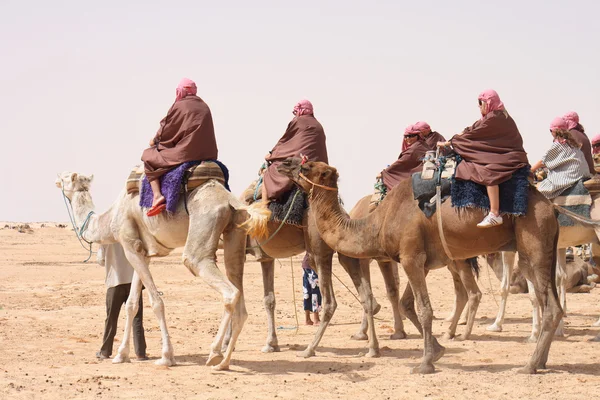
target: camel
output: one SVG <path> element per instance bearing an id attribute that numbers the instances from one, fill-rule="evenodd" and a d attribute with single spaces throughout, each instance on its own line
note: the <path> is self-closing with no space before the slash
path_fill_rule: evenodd
<path id="1" fill-rule="evenodd" d="M 332 259 L 335 252 L 325 244 L 318 233 L 308 210 L 304 218 L 305 222 L 302 227 L 270 221 L 267 225 L 268 233 L 261 239 L 249 237 L 247 251 L 255 256 L 261 264 L 263 276 L 264 298 L 264 304 L 267 314 L 268 333 L 266 343 L 262 350 L 264 352 L 275 352 L 280 350 L 276 333 L 274 314 L 276 302 L 274 292 L 274 259 L 291 257 L 308 250 L 311 258 L 310 264 L 316 266 L 319 277 L 319 283 L 322 295 L 322 303 L 323 315 L 315 336 L 305 350 L 298 354 L 302 357 L 311 357 L 315 355 L 315 350 L 323 336 L 337 307 L 332 284 Z M 373 310 L 378 311 L 379 307 L 373 298 L 369 281 L 362 275 L 359 260 L 338 254 L 339 261 L 351 278 L 359 294 L 365 317 L 369 322 L 370 335 L 368 357 L 378 357 L 380 353 L 373 321 Z M 255 188 L 252 184 L 240 197 L 248 203 Z M 392 306 L 398 308 L 397 294 L 395 299 L 391 298 Z M 399 317 L 400 329 L 403 333 L 402 321 Z"/>
<path id="2" fill-rule="evenodd" d="M 600 196 L 596 194 L 593 198 L 591 210 L 591 220 L 578 216 L 574 216 L 577 225 L 559 227 L 559 232 L 556 280 L 562 308 L 566 313 L 567 274 L 566 248 L 591 243 L 596 246 L 600 244 L 598 224 L 593 221 L 600 219 Z M 503 253 L 500 257 L 496 256 L 489 258 L 498 270 L 497 263 L 502 263 L 501 294 L 501 300 L 498 313 L 495 322 L 486 328 L 488 331 L 501 332 L 506 309 L 506 303 L 509 292 L 510 279 L 515 260 L 515 253 Z M 535 296 L 530 296 L 533 305 L 532 332 L 527 341 L 535 342 L 539 333 L 539 306 Z M 557 336 L 564 336 L 563 322 L 562 318 L 556 333 Z M 600 319 L 593 325 L 600 326 Z M 531 292 L 531 284 L 528 280 L 528 287 Z M 593 340 L 600 341 L 600 335 Z"/>
<path id="3" fill-rule="evenodd" d="M 452 275 L 455 289 L 455 300 L 454 309 L 446 320 L 452 322 L 444 335 L 444 339 L 452 339 L 465 340 L 469 338 L 474 324 L 475 314 L 482 296 L 471 269 L 473 268 L 477 271 L 477 263 L 449 263 L 448 268 Z M 387 293 L 393 308 L 394 316 L 394 334 L 389 338 L 394 339 L 402 339 L 406 337 L 401 318 L 403 313 L 409 319 L 422 335 L 422 330 L 414 306 L 414 296 L 411 288 L 408 284 L 400 301 L 400 307 L 394 305 L 398 303 L 399 284 L 398 271 L 398 264 L 390 258 L 377 258 L 377 262 L 384 278 Z M 354 219 L 366 218 L 369 213 L 369 206 L 371 194 L 360 199 L 348 215 Z M 468 301 L 468 307 L 465 334 L 459 337 L 456 336 L 456 329 L 458 325 L 462 310 Z M 366 315 L 364 315 L 359 331 L 352 337 L 359 340 L 367 338 L 367 322 Z M 361 259 L 361 270 L 370 283 L 370 259 Z M 445 266 L 436 266 L 437 269 Z M 425 273 L 429 272 L 428 268 Z"/>
<path id="4" fill-rule="evenodd" d="M 151 305 L 160 325 L 162 341 L 162 354 L 155 364 L 169 366 L 176 364 L 173 349 L 167 327 L 164 304 L 149 269 L 150 258 L 166 256 L 175 248 L 184 246 L 183 263 L 193 275 L 202 277 L 210 286 L 221 294 L 225 309 L 218 332 L 211 346 L 211 350 L 206 364 L 218 370 L 225 370 L 229 368 L 232 352 L 247 316 L 244 299 L 242 281 L 247 231 L 239 227 L 252 214 L 254 223 L 266 222 L 266 217 L 248 209 L 216 180 L 211 179 L 188 194 L 188 217 L 181 199 L 177 212 L 172 216 L 162 215 L 148 218 L 139 205 L 139 194 L 127 194 L 125 188 L 110 208 L 102 214 L 96 214 L 90 191 L 90 187 L 93 177 L 64 171 L 55 182 L 72 205 L 77 234 L 86 241 L 102 244 L 121 243 L 127 258 L 135 270 L 130 293 L 126 305 L 126 320 L 123 340 L 112 363 L 130 362 L 129 351 L 133 316 L 137 313 L 138 301 L 143 285 L 147 289 Z M 226 276 L 216 266 L 216 252 L 220 235 L 223 234 L 224 257 Z M 225 330 L 227 326 L 232 326 L 231 341 L 224 356 L 221 349 Z"/>
<path id="5" fill-rule="evenodd" d="M 363 258 L 389 258 L 401 263 L 414 293 L 418 307 L 418 318 L 423 330 L 424 354 L 420 365 L 412 371 L 419 373 L 433 373 L 435 369 L 433 362 L 442 357 L 445 350 L 432 335 L 432 319 L 433 313 L 426 286 L 425 269 L 451 263 L 465 263 L 467 259 L 483 254 L 506 250 L 517 250 L 520 255 L 520 267 L 524 273 L 534 284 L 535 292 L 544 310 L 544 321 L 541 334 L 532 357 L 520 371 L 524 373 L 536 373 L 538 369 L 545 369 L 554 332 L 563 313 L 559 303 L 554 278 L 556 266 L 556 246 L 558 239 L 558 225 L 553 205 L 532 186 L 529 191 L 528 214 L 522 217 L 508 220 L 502 225 L 489 229 L 479 229 L 475 226 L 483 217 L 482 211 L 477 209 L 463 209 L 458 212 L 446 201 L 436 212 L 442 215 L 444 244 L 435 219 L 427 219 L 414 200 L 410 181 L 403 181 L 391 191 L 374 212 L 361 219 L 351 219 L 339 205 L 337 187 L 338 174 L 336 169 L 324 163 L 316 162 L 301 163 L 301 159 L 291 158 L 278 167 L 279 172 L 289 177 L 309 195 L 311 218 L 322 238 L 332 249 L 350 257 Z M 445 252 L 446 247 L 453 259 Z"/>

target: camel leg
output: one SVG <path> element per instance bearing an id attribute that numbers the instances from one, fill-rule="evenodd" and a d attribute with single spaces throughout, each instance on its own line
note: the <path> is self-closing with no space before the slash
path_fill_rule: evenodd
<path id="1" fill-rule="evenodd" d="M 468 294 L 467 318 L 465 332 L 464 336 L 461 336 L 459 340 L 463 338 L 468 340 L 471 334 L 479 304 L 481 300 L 482 294 L 478 287 L 475 277 L 470 264 L 466 261 L 462 260 L 455 262 L 462 283 Z"/>
<path id="2" fill-rule="evenodd" d="M 443 336 L 444 340 L 449 340 L 455 338 L 456 331 L 459 320 L 463 310 L 468 300 L 468 295 L 457 270 L 457 266 L 455 262 L 451 262 L 447 267 L 451 273 L 455 291 L 455 297 L 454 308 L 451 317 L 451 323 L 447 331 Z"/>
<path id="3" fill-rule="evenodd" d="M 332 262 L 333 253 L 330 251 L 328 255 L 319 257 L 315 254 L 310 254 L 314 259 L 325 258 L 320 261 L 316 262 L 318 277 L 319 275 L 319 284 L 322 296 L 322 306 L 323 314 L 318 328 L 312 341 L 303 352 L 298 353 L 299 357 L 307 358 L 315 356 L 315 350 L 323 336 L 326 329 L 329 324 L 337 306 L 333 289 L 332 280 Z"/>
<path id="4" fill-rule="evenodd" d="M 514 264 L 516 253 L 512 252 L 502 252 L 501 256 L 503 267 L 502 279 L 500 288 L 501 298 L 497 316 L 493 324 L 486 328 L 487 331 L 497 332 L 501 332 L 505 316 L 507 299 L 510 292 L 510 279 L 512 275 L 512 271 Z"/>
<path id="5" fill-rule="evenodd" d="M 361 324 L 358 331 L 350 337 L 353 340 L 368 340 L 368 336 L 367 332 L 368 328 L 368 317 L 367 313 L 363 311 Z M 367 282 L 372 291 L 371 283 L 370 268 L 370 259 L 361 259 L 359 260 L 361 271 Z M 377 303 L 376 299 L 373 297 L 374 304 L 373 315 L 375 315 L 381 310 L 381 305 Z M 350 273 L 346 268 L 346 270 L 350 275 Z M 357 291 L 359 289 L 357 286 Z M 386 285 L 387 287 L 387 280 Z M 385 274 L 384 277 L 385 280 Z M 393 308 L 393 302 L 392 305 Z"/>
<path id="6" fill-rule="evenodd" d="M 407 336 L 404 327 L 400 310 L 399 287 L 398 263 L 391 261 L 377 261 L 385 283 L 387 295 L 392 307 L 394 322 L 394 331 L 390 336 L 390 340 L 405 339 Z M 375 310 L 373 314 L 378 314 Z"/>
<path id="7" fill-rule="evenodd" d="M 189 235 L 183 253 L 183 262 L 193 275 L 201 277 L 208 285 L 221 294 L 224 307 L 224 314 L 217 333 L 211 346 L 211 350 L 206 365 L 212 366 L 220 364 L 223 359 L 221 350 L 226 331 L 232 321 L 234 309 L 240 297 L 241 293 L 223 274 L 218 268 L 216 262 L 216 252 L 220 236 L 231 219 L 231 209 L 225 206 L 217 205 L 210 207 L 203 200 L 203 210 L 209 210 L 202 213 L 196 213 L 194 209 L 190 209 L 190 220 L 189 231 L 194 233 L 193 237 Z"/>
<path id="8" fill-rule="evenodd" d="M 129 296 L 128 297 L 125 306 L 126 317 L 123 338 L 116 355 L 113 360 L 113 363 L 119 363 L 130 362 L 129 354 L 130 348 L 130 343 L 133 325 L 133 317 L 137 314 L 139 307 L 139 296 L 141 295 L 142 287 L 140 278 L 135 271 L 132 278 Z"/>
<path id="9" fill-rule="evenodd" d="M 564 314 L 563 318 L 566 317 L 566 281 L 567 277 L 566 270 L 566 249 L 558 249 L 557 252 L 558 255 L 556 273 L 556 284 L 558 291 L 560 301 Z M 564 337 L 564 322 L 562 318 L 557 329 L 555 335 L 559 337 Z"/>
<path id="10" fill-rule="evenodd" d="M 231 337 L 225 353 L 224 359 L 213 368 L 217 370 L 228 370 L 230 363 L 233 350 L 234 351 L 237 340 L 242 330 L 244 324 L 248 316 L 245 304 L 243 289 L 243 280 L 245 253 L 245 244 L 246 232 L 238 227 L 224 233 L 224 259 L 227 277 L 239 292 L 239 298 L 235 306 L 232 318 L 231 327 Z M 239 224 L 243 223 L 243 219 L 240 221 L 235 221 Z"/>
<path id="11" fill-rule="evenodd" d="M 263 288 L 264 292 L 263 301 L 267 316 L 267 322 L 268 332 L 266 344 L 262 349 L 262 352 L 267 353 L 280 351 L 275 325 L 275 318 L 274 314 L 275 312 L 276 300 L 274 292 L 274 260 L 272 259 L 265 261 L 261 261 L 262 274 L 263 280 Z"/>
<path id="12" fill-rule="evenodd" d="M 423 256 L 403 257 L 401 262 L 413 291 L 417 303 L 418 317 L 423 329 L 424 347 L 424 353 L 421 365 L 411 371 L 414 373 L 428 374 L 433 373 L 435 370 L 433 363 L 435 357 L 437 359 L 442 356 L 438 354 L 443 353 L 445 349 L 441 345 L 437 350 L 435 347 L 432 332 L 432 324 L 433 312 L 427 289 L 424 270 L 424 254 Z M 438 351 L 437 355 L 434 353 Z"/>
<path id="13" fill-rule="evenodd" d="M 556 232 L 554 239 L 554 247 L 540 243 L 534 251 L 528 249 L 526 244 L 518 243 L 517 248 L 524 248 L 524 251 L 519 251 L 519 265 L 521 269 L 526 272 L 526 279 L 533 281 L 534 292 L 540 304 L 542 311 L 542 316 L 541 332 L 538 340 L 536 344 L 536 348 L 529 362 L 519 372 L 531 374 L 536 373 L 538 369 L 544 369 L 548 358 L 550 346 L 559 323 L 563 314 L 559 301 L 556 286 L 555 279 L 557 259 L 557 254 L 555 250 L 558 239 L 558 232 Z M 541 251 L 545 247 L 553 250 L 551 251 Z"/>
<path id="14" fill-rule="evenodd" d="M 148 264 L 150 259 L 134 250 L 134 240 L 123 240 L 122 243 L 126 257 L 134 269 L 142 283 L 147 290 L 151 306 L 158 320 L 161 332 L 162 344 L 162 358 L 155 363 L 158 365 L 171 366 L 175 364 L 172 344 L 168 332 L 165 314 L 164 303 L 160 296 L 149 270 Z M 128 325 L 126 321 L 126 328 L 131 329 L 132 320 L 135 314 L 131 312 L 138 309 L 135 305 L 139 300 L 139 287 L 135 300 L 131 297 L 136 294 L 133 288 L 135 282 L 132 280 L 132 288 L 127 303 L 133 303 L 126 307 L 126 312 L 127 320 L 131 320 Z M 118 350 L 117 356 L 113 359 L 113 363 L 120 363 L 129 361 L 129 340 L 130 332 L 128 332 Z M 124 226 L 123 229 L 136 229 L 129 226 Z"/>
<path id="15" fill-rule="evenodd" d="M 452 273 L 454 282 L 457 278 L 453 275 L 457 275 L 462 290 L 460 294 L 463 298 L 468 296 L 467 321 L 465 332 L 464 336 L 456 337 L 459 340 L 464 340 L 469 338 L 474 324 L 476 314 L 482 295 L 479 289 L 469 263 L 463 259 L 452 263 L 452 267 L 448 266 Z M 446 336 L 451 338 L 455 337 L 456 327 L 458 323 L 464 307 L 467 302 L 467 300 L 463 299 L 460 304 L 457 299 L 457 306 L 454 322 L 453 320 L 451 326 Z M 458 285 L 455 281 L 455 287 Z M 459 293 L 457 293 L 458 300 Z"/>
<path id="16" fill-rule="evenodd" d="M 406 316 L 412 323 L 416 328 L 422 337 L 423 332 L 422 327 L 416 312 L 415 305 L 415 301 L 414 294 L 412 288 L 409 283 L 405 288 L 405 290 L 400 300 L 400 305 L 402 314 Z"/>
<path id="17" fill-rule="evenodd" d="M 373 317 L 374 313 L 374 299 L 371 291 L 371 287 L 367 279 L 364 275 L 361 266 L 361 260 L 338 254 L 340 262 L 350 276 L 358 292 L 363 310 L 363 312 L 367 315 L 368 323 L 369 351 L 366 357 L 379 357 L 380 355 L 378 340 L 376 334 L 374 321 Z"/>
<path id="18" fill-rule="evenodd" d="M 528 289 L 528 293 L 532 306 L 532 329 L 530 337 L 526 339 L 526 342 L 531 343 L 537 342 L 539 335 L 541 327 L 541 309 L 538 297 L 536 294 L 534 285 L 532 281 L 526 278 Z"/>
<path id="19" fill-rule="evenodd" d="M 350 337 L 353 340 L 368 340 L 368 336 L 367 332 L 368 328 L 368 320 L 367 313 L 363 311 L 361 324 L 358 331 Z M 370 265 L 371 259 L 360 259 L 359 261 L 361 270 L 363 275 L 365 276 L 369 283 L 369 285 L 371 284 L 370 269 Z M 341 265 L 346 269 L 347 266 Z M 347 270 L 346 270 L 349 274 L 351 273 Z"/>

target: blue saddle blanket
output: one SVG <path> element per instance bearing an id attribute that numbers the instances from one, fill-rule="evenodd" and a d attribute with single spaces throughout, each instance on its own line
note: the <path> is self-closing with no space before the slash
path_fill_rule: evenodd
<path id="1" fill-rule="evenodd" d="M 502 215 L 521 216 L 527 214 L 529 183 L 528 178 L 530 170 L 530 166 L 526 166 L 516 171 L 509 180 L 504 182 L 499 185 L 500 199 L 500 211 Z M 453 179 L 451 187 L 451 202 L 453 207 L 462 208 L 478 208 L 486 212 L 490 210 L 490 205 L 486 187 L 468 180 Z"/>
<path id="2" fill-rule="evenodd" d="M 553 203 L 562 207 L 570 211 L 586 218 L 592 218 L 590 213 L 591 209 L 592 199 L 582 180 L 579 180 L 576 184 L 562 192 L 561 195 L 553 199 Z M 569 217 L 560 213 L 558 216 L 558 221 L 560 226 L 574 226 L 575 222 Z"/>

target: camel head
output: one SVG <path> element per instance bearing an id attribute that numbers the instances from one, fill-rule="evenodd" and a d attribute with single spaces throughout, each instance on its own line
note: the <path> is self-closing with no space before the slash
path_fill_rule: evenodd
<path id="1" fill-rule="evenodd" d="M 86 176 L 76 173 L 69 172 L 65 171 L 65 172 L 58 174 L 56 179 L 55 184 L 58 188 L 63 190 L 66 196 L 71 199 L 74 192 L 81 191 L 88 191 L 91 185 L 93 179 L 93 175 Z"/>
<path id="2" fill-rule="evenodd" d="M 278 166 L 277 171 L 290 178 L 306 192 L 310 192 L 313 186 L 322 186 L 328 188 L 337 189 L 338 174 L 336 169 L 323 162 L 308 162 L 302 163 L 302 159 L 293 157 L 285 160 Z"/>

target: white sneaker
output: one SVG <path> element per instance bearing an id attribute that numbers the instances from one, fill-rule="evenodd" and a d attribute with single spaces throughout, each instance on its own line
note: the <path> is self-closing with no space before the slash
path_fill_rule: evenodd
<path id="1" fill-rule="evenodd" d="M 503 224 L 503 220 L 502 216 L 498 215 L 494 215 L 490 212 L 478 225 L 477 223 L 477 227 L 482 228 L 488 228 Z"/>

